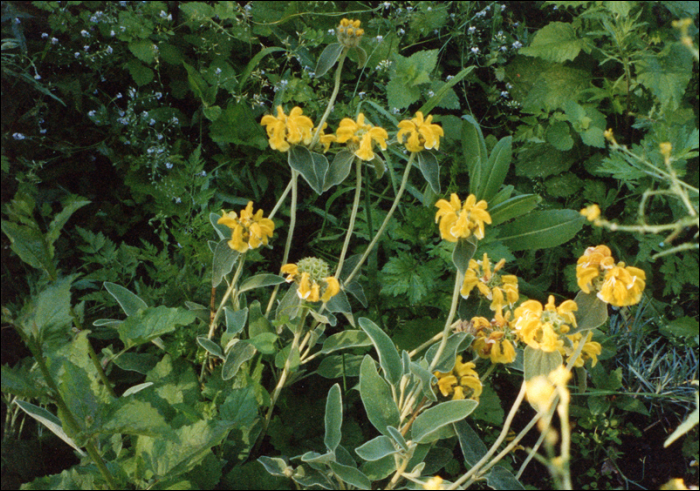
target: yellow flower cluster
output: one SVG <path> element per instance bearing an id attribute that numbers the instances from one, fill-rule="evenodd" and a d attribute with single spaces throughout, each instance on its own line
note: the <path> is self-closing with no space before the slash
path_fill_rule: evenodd
<path id="1" fill-rule="evenodd" d="M 474 369 L 476 365 L 472 362 L 462 363 L 462 355 L 456 357 L 456 363 L 454 368 L 450 373 L 433 372 L 438 379 L 438 387 L 443 396 L 453 395 L 452 400 L 458 400 L 465 399 L 465 389 L 467 389 L 467 395 L 472 399 L 477 401 L 482 392 L 482 385 L 477 373 Z"/>
<path id="2" fill-rule="evenodd" d="M 639 303 L 645 287 L 646 276 L 644 271 L 636 267 L 626 266 L 623 261 L 616 264 L 609 248 L 603 244 L 598 246 L 587 248 L 583 255 L 578 259 L 576 268 L 577 282 L 582 291 L 586 293 L 597 292 L 597 297 L 602 301 L 618 307 L 633 305 Z"/>
<path id="3" fill-rule="evenodd" d="M 360 20 L 350 20 L 345 18 L 340 21 L 340 24 L 337 28 L 337 36 L 339 43 L 348 48 L 357 46 L 364 33 L 364 30 L 360 28 L 361 22 Z"/>
<path id="4" fill-rule="evenodd" d="M 289 263 L 281 267 L 281 272 L 287 275 L 286 281 L 290 283 L 295 281 L 298 285 L 297 295 L 302 299 L 311 302 L 327 302 L 340 291 L 340 285 L 337 279 L 329 274 L 329 269 L 327 264 L 322 260 L 315 258 L 304 258 L 296 264 Z M 324 285 L 322 293 L 322 284 Z"/>
<path id="5" fill-rule="evenodd" d="M 282 106 L 277 106 L 277 117 L 270 115 L 263 116 L 261 123 L 266 129 L 269 140 L 270 147 L 274 150 L 285 152 L 289 150 L 291 144 L 298 144 L 302 142 L 307 145 L 311 142 L 312 138 L 313 121 L 308 117 L 303 115 L 302 109 L 298 107 L 293 107 L 288 117 L 284 112 Z"/>
<path id="6" fill-rule="evenodd" d="M 244 254 L 250 249 L 255 249 L 263 245 L 268 245 L 268 240 L 273 234 L 275 225 L 273 221 L 263 217 L 263 209 L 259 209 L 254 215 L 253 210 L 253 202 L 249 201 L 245 209 L 241 210 L 240 217 L 233 211 L 227 213 L 223 211 L 223 216 L 216 222 L 226 226 L 232 230 L 232 237 L 228 244 L 230 248 Z"/>
<path id="7" fill-rule="evenodd" d="M 472 259 L 469 262 L 469 267 L 465 274 L 463 285 L 460 291 L 463 298 L 468 298 L 472 290 L 476 287 L 483 296 L 491 301 L 490 309 L 495 312 L 502 312 L 503 305 L 507 302 L 511 309 L 519 298 L 518 285 L 518 281 L 516 275 L 502 275 L 496 274 L 501 270 L 505 263 L 505 259 L 501 259 L 494 267 L 492 272 L 490 262 L 486 253 L 483 254 L 483 259 L 479 261 Z"/>
<path id="8" fill-rule="evenodd" d="M 471 319 L 472 328 L 476 336 L 471 346 L 477 355 L 482 358 L 489 358 L 492 363 L 501 363 L 505 364 L 512 363 L 516 357 L 514 342 L 509 320 L 511 312 L 507 312 L 505 317 L 498 312 L 493 321 L 489 322 L 485 317 L 475 317 Z"/>
<path id="9" fill-rule="evenodd" d="M 386 151 L 388 135 L 387 131 L 383 128 L 366 123 L 364 114 L 360 113 L 355 121 L 350 118 L 343 118 L 340 123 L 335 135 L 325 133 L 328 124 L 324 122 L 319 134 L 319 141 L 324 147 L 324 151 L 328 151 L 331 143 L 347 143 L 350 150 L 359 158 L 365 161 L 370 161 L 374 159 L 373 144 L 377 144 Z M 303 115 L 302 109 L 294 106 L 288 117 L 281 106 L 277 106 L 277 116 L 267 115 L 263 116 L 261 123 L 266 129 L 271 148 L 283 152 L 288 151 L 292 145 L 300 144 L 309 145 L 313 139 L 313 135 L 319 128 L 314 128 L 313 121 L 308 117 Z M 404 120 L 399 123 L 399 131 L 397 136 L 400 141 L 406 137 L 406 148 L 412 152 L 417 152 L 427 149 L 439 149 L 439 138 L 444 135 L 443 129 L 438 125 L 431 123 L 432 115 L 424 120 L 422 112 L 417 112 L 414 119 Z"/>
<path id="10" fill-rule="evenodd" d="M 397 134 L 397 139 L 403 142 L 404 135 L 408 136 L 405 142 L 406 149 L 411 152 L 419 152 L 425 149 L 439 149 L 439 138 L 444 135 L 444 131 L 439 125 L 432 124 L 432 115 L 427 117 L 424 122 L 422 111 L 415 112 L 415 118 L 401 121 L 398 125 L 400 129 Z"/>
<path id="11" fill-rule="evenodd" d="M 559 307 L 555 307 L 554 296 L 550 294 L 548 302 L 544 308 L 538 300 L 528 300 L 522 303 L 514 312 L 514 328 L 520 340 L 532 348 L 548 352 L 552 352 L 562 347 L 565 343 L 559 336 L 566 334 L 571 328 L 576 326 L 576 321 L 574 313 L 578 308 L 577 304 L 572 300 L 565 300 Z"/>
<path id="12" fill-rule="evenodd" d="M 595 221 L 600 217 L 601 211 L 597 204 L 593 204 L 579 211 L 581 215 L 586 217 L 588 221 Z"/>
<path id="13" fill-rule="evenodd" d="M 450 242 L 455 242 L 460 238 L 467 238 L 473 234 L 479 239 L 484 239 L 484 223 L 492 224 L 491 215 L 486 211 L 487 205 L 486 201 L 482 200 L 477 203 L 476 196 L 472 194 L 468 196 L 463 206 L 457 194 L 453 193 L 449 202 L 443 199 L 439 200 L 435 206 L 440 209 L 436 212 L 435 222 L 439 222 L 439 227 L 442 238 Z"/>
<path id="14" fill-rule="evenodd" d="M 439 476 L 435 476 L 426 481 L 423 485 L 423 489 L 428 490 L 439 490 L 443 489 L 442 485 L 443 481 L 443 479 Z"/>
<path id="15" fill-rule="evenodd" d="M 372 141 L 375 141 L 384 151 L 387 147 L 386 140 L 388 137 L 387 131 L 380 127 L 376 127 L 365 123 L 365 117 L 363 113 L 359 113 L 356 122 L 349 118 L 342 119 L 336 132 L 338 143 L 343 143 L 350 142 L 349 146 L 355 155 L 359 158 L 365 161 L 369 161 L 374 158 L 374 154 L 372 150 Z"/>

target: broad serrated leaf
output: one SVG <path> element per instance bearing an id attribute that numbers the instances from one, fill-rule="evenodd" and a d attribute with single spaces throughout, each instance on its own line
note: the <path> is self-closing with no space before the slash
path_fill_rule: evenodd
<path id="1" fill-rule="evenodd" d="M 520 49 L 519 53 L 523 55 L 537 57 L 549 61 L 561 63 L 575 59 L 584 45 L 583 40 L 579 39 L 572 25 L 568 23 L 558 22 L 552 22 L 538 30 L 531 45 Z"/>

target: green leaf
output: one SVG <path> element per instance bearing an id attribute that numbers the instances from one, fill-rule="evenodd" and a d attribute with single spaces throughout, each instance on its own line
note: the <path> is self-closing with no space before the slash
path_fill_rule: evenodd
<path id="1" fill-rule="evenodd" d="M 326 46 L 319 58 L 315 70 L 315 78 L 318 79 L 322 77 L 337 61 L 343 50 L 343 46 L 338 43 L 332 43 Z"/>
<path id="2" fill-rule="evenodd" d="M 277 353 L 278 350 L 275 344 L 278 338 L 277 334 L 273 332 L 263 332 L 248 340 L 247 342 L 253 345 L 260 353 L 268 355 Z"/>
<path id="3" fill-rule="evenodd" d="M 160 336 L 173 331 L 180 326 L 189 325 L 197 319 L 197 315 L 193 312 L 180 308 L 170 308 L 163 306 L 151 307 L 141 310 L 130 316 L 121 324 L 118 327 L 119 336 L 122 341 L 128 348 L 148 342 Z"/>
<path id="4" fill-rule="evenodd" d="M 216 105 L 212 105 L 214 106 L 204 107 L 203 112 L 204 116 L 209 120 L 213 122 L 217 120 L 221 116 L 222 112 L 221 106 Z"/>
<path id="5" fill-rule="evenodd" d="M 355 467 L 345 465 L 334 462 L 330 462 L 329 464 L 332 471 L 343 481 L 358 489 L 367 490 L 371 490 L 371 482 L 367 476 Z"/>
<path id="6" fill-rule="evenodd" d="M 290 362 L 289 369 L 292 370 L 296 369 L 300 363 L 300 355 L 298 347 L 295 347 L 293 353 L 291 350 L 291 344 L 289 344 L 282 349 L 283 350 L 278 351 L 275 357 L 275 366 L 280 369 L 284 368 L 289 358 Z M 290 358 L 290 351 L 292 356 Z"/>
<path id="7" fill-rule="evenodd" d="M 546 137 L 547 141 L 551 144 L 558 150 L 563 151 L 567 151 L 573 148 L 574 141 L 570 134 L 570 126 L 565 122 L 559 121 L 552 124 L 547 128 Z"/>
<path id="8" fill-rule="evenodd" d="M 255 347 L 251 344 L 247 342 L 239 341 L 228 353 L 222 369 L 221 375 L 223 380 L 229 380 L 235 376 L 243 363 L 247 361 L 255 355 L 256 351 Z"/>
<path id="9" fill-rule="evenodd" d="M 699 329 L 698 328 L 698 321 L 691 317 L 686 316 L 672 320 L 660 328 L 660 332 L 665 336 L 676 336 L 684 338 L 690 338 L 698 336 Z"/>
<path id="10" fill-rule="evenodd" d="M 249 305 L 249 309 L 248 338 L 251 339 L 262 333 L 276 333 L 275 329 L 262 313 L 260 303 L 257 299 Z"/>
<path id="11" fill-rule="evenodd" d="M 386 87 L 387 93 L 387 102 L 391 108 L 395 108 L 400 110 L 408 107 L 419 100 L 421 96 L 421 90 L 417 87 L 411 87 L 404 85 L 400 80 L 393 79 L 388 82 Z"/>
<path id="12" fill-rule="evenodd" d="M 269 286 L 273 286 L 285 283 L 285 279 L 279 275 L 269 274 L 260 274 L 247 279 L 240 285 L 239 289 L 239 293 L 258 288 L 261 288 Z"/>
<path id="13" fill-rule="evenodd" d="M 240 253 L 234 250 L 228 245 L 228 239 L 223 239 L 218 242 L 214 251 L 212 269 L 212 287 L 215 288 L 220 284 L 224 277 L 232 271 L 233 267 L 240 255 Z"/>
<path id="14" fill-rule="evenodd" d="M 415 420 L 411 428 L 412 440 L 418 443 L 428 443 L 439 439 L 439 430 L 444 426 L 452 424 L 465 418 L 478 406 L 478 402 L 471 400 L 455 400 L 441 403 L 424 411 Z"/>
<path id="15" fill-rule="evenodd" d="M 576 36 L 576 32 L 571 24 L 560 22 L 551 22 L 537 32 L 531 45 L 520 49 L 519 53 L 523 55 L 537 57 L 549 61 L 561 63 L 575 59 L 584 45 L 584 42 Z"/>
<path id="16" fill-rule="evenodd" d="M 418 153 L 418 159 L 421 172 L 435 194 L 440 194 L 439 166 L 438 161 L 432 153 L 426 150 Z"/>
<path id="17" fill-rule="evenodd" d="M 54 217 L 49 226 L 49 229 L 46 235 L 46 240 L 52 250 L 51 256 L 53 257 L 53 244 L 57 239 L 63 227 L 75 211 L 92 202 L 91 201 L 83 200 L 73 201 L 66 204 L 62 210 Z"/>
<path id="18" fill-rule="evenodd" d="M 229 344 L 227 343 L 240 332 L 242 331 L 245 326 L 248 314 L 248 307 L 237 311 L 233 311 L 226 306 L 224 310 L 227 328 L 226 332 L 222 337 L 221 343 L 224 348 Z"/>
<path id="19" fill-rule="evenodd" d="M 662 104 L 672 111 L 677 109 L 681 103 L 687 86 L 693 75 L 693 58 L 690 50 L 680 43 L 673 43 L 661 52 L 657 54 L 647 54 L 635 64 L 637 75 L 637 80 L 654 94 Z"/>
<path id="20" fill-rule="evenodd" d="M 209 220 L 215 231 L 219 237 L 220 240 L 230 240 L 232 235 L 231 229 L 226 226 L 222 224 L 217 223 L 221 216 L 221 215 L 214 213 L 209 213 Z"/>
<path id="21" fill-rule="evenodd" d="M 384 435 L 380 435 L 356 448 L 355 451 L 361 458 L 367 461 L 376 461 L 388 455 L 398 453 L 400 449 L 395 446 L 392 439 Z"/>
<path id="22" fill-rule="evenodd" d="M 360 369 L 360 393 L 363 404 L 367 413 L 368 418 L 375 428 L 381 433 L 388 436 L 388 432 L 386 427 L 390 425 L 395 427 L 399 427 L 399 410 L 395 402 L 392 398 L 391 392 L 388 384 L 378 373 L 373 360 L 369 354 L 364 356 Z"/>
<path id="23" fill-rule="evenodd" d="M 126 66 L 132 77 L 136 83 L 140 87 L 146 85 L 153 81 L 155 77 L 155 72 L 151 69 L 145 66 L 135 59 L 133 59 L 127 63 Z"/>
<path id="24" fill-rule="evenodd" d="M 355 155 L 347 149 L 343 149 L 336 154 L 332 162 L 326 175 L 323 190 L 325 192 L 333 186 L 342 183 L 348 176 L 351 170 L 351 165 L 355 158 Z"/>
<path id="25" fill-rule="evenodd" d="M 410 362 L 410 371 L 419 378 L 421 382 L 421 389 L 425 397 L 427 397 L 431 402 L 436 402 L 437 398 L 432 388 L 433 382 L 437 383 L 437 378 L 426 368 L 414 362 Z"/>
<path id="26" fill-rule="evenodd" d="M 534 349 L 526 345 L 524 352 L 524 379 L 528 381 L 537 376 L 546 376 L 563 364 L 563 360 L 561 355 L 558 351 L 548 352 L 538 349 Z"/>
<path id="27" fill-rule="evenodd" d="M 243 427 L 247 427 L 251 425 L 258 416 L 258 407 L 255 397 L 255 390 L 251 387 L 233 389 L 219 409 L 219 416 L 223 421 Z"/>
<path id="28" fill-rule="evenodd" d="M 465 461 L 469 467 L 472 467 L 487 454 L 488 449 L 479 436 L 465 420 L 461 420 L 453 423 L 453 427 L 458 438 L 459 442 Z"/>
<path id="29" fill-rule="evenodd" d="M 269 54 L 281 51 L 286 51 L 286 48 L 276 47 L 269 47 L 263 49 L 252 58 L 247 65 L 241 76 L 238 89 L 239 93 L 245 92 L 246 88 L 246 82 L 248 78 L 253 71 L 257 66 L 263 57 Z"/>
<path id="30" fill-rule="evenodd" d="M 335 295 L 326 303 L 326 307 L 329 312 L 350 314 L 352 313 L 352 309 L 348 300 L 347 296 L 344 291 L 341 290 Z"/>
<path id="31" fill-rule="evenodd" d="M 195 68 L 183 61 L 183 65 L 187 72 L 189 85 L 192 91 L 198 99 L 199 98 L 203 103 L 205 96 L 209 86 L 199 72 Z"/>
<path id="32" fill-rule="evenodd" d="M 467 238 L 459 238 L 455 244 L 452 256 L 452 261 L 459 272 L 463 275 L 466 273 L 470 259 L 472 258 L 477 248 L 477 239 L 473 235 Z"/>
<path id="33" fill-rule="evenodd" d="M 68 276 L 60 279 L 50 284 L 36 296 L 32 298 L 31 308 L 25 310 L 18 323 L 26 335 L 45 342 L 55 340 L 62 344 L 69 342 L 72 337 L 68 334 L 73 321 L 70 311 L 71 305 L 70 287 L 75 276 Z"/>
<path id="34" fill-rule="evenodd" d="M 324 357 L 316 371 L 317 374 L 328 379 L 333 379 L 343 377 L 354 377 L 359 376 L 361 365 L 363 359 L 363 355 L 355 355 L 344 354 L 340 355 L 333 355 Z"/>
<path id="35" fill-rule="evenodd" d="M 470 181 L 470 194 L 475 194 L 481 179 L 481 171 L 483 166 L 487 162 L 488 156 L 485 141 L 480 127 L 472 115 L 466 115 L 461 117 L 465 120 L 461 126 L 461 139 L 464 158 L 468 172 Z"/>
<path id="36" fill-rule="evenodd" d="M 492 219 L 492 226 L 498 225 L 511 219 L 528 213 L 535 209 L 542 199 L 539 195 L 527 194 L 513 197 L 496 205 L 492 208 L 488 210 Z"/>
<path id="37" fill-rule="evenodd" d="M 119 434 L 142 435 L 157 437 L 167 435 L 170 437 L 171 428 L 164 418 L 153 405 L 147 402 L 127 396 L 122 396 L 109 406 L 109 417 L 105 418 L 105 422 L 100 428 L 100 432 L 106 434 Z"/>
<path id="38" fill-rule="evenodd" d="M 16 399 L 14 401 L 24 412 L 41 423 L 48 429 L 84 457 L 88 455 L 80 449 L 73 439 L 72 439 L 63 431 L 62 424 L 59 418 L 55 416 L 45 409 L 22 400 Z"/>
<path id="39" fill-rule="evenodd" d="M 357 58 L 357 64 L 359 68 L 363 68 L 366 64 L 368 57 L 368 56 L 366 52 L 363 48 L 359 46 L 354 46 L 356 47 L 350 48 L 350 52 L 356 54 Z"/>
<path id="40" fill-rule="evenodd" d="M 561 175 L 552 177 L 545 181 L 544 185 L 549 195 L 558 198 L 565 198 L 574 195 L 583 185 L 583 181 L 572 173 L 568 173 Z"/>
<path id="41" fill-rule="evenodd" d="M 212 122 L 209 135 L 214 142 L 219 143 L 228 143 L 253 147 L 262 150 L 269 146 L 265 131 L 253 115 L 250 108 L 247 104 L 231 102 L 216 121 Z M 230 231 L 225 234 L 230 238 Z"/>
<path id="42" fill-rule="evenodd" d="M 382 294 L 400 295 L 406 293 L 412 305 L 418 302 L 434 287 L 434 280 L 439 274 L 441 266 L 439 262 L 435 260 L 422 261 L 417 257 L 404 251 L 399 251 L 397 255 L 391 257 L 382 270 Z"/>
<path id="43" fill-rule="evenodd" d="M 129 43 L 128 47 L 132 54 L 137 58 L 145 63 L 150 64 L 154 62 L 157 51 L 157 46 L 151 41 L 147 39 L 141 39 Z"/>
<path id="44" fill-rule="evenodd" d="M 486 475 L 486 482 L 490 488 L 498 490 L 524 490 L 526 489 L 514 475 L 509 470 L 502 466 L 494 466 Z M 611 2 L 614 3 L 622 3 L 620 2 Z"/>
<path id="45" fill-rule="evenodd" d="M 452 87 L 458 83 L 465 77 L 475 69 L 475 66 L 471 66 L 463 69 L 456 75 L 438 89 L 432 97 L 417 110 L 422 112 L 425 117 L 427 117 L 434 107 L 439 104 L 442 99 L 446 96 Z"/>
<path id="46" fill-rule="evenodd" d="M 3 393 L 19 396 L 27 399 L 40 397 L 48 394 L 46 390 L 39 386 L 35 377 L 31 375 L 36 372 L 30 372 L 28 367 L 22 364 L 18 364 L 13 367 L 6 365 L 1 365 L 1 389 Z"/>
<path id="47" fill-rule="evenodd" d="M 20 258 L 24 262 L 37 269 L 42 269 L 46 271 L 52 279 L 56 279 L 56 273 L 50 246 L 46 241 L 42 233 L 36 228 L 31 227 L 4 220 L 2 220 L 1 226 L 3 232 L 7 235 L 10 240 L 10 247 Z"/>
<path id="48" fill-rule="evenodd" d="M 274 458 L 262 456 L 257 459 L 271 475 L 282 477 L 286 477 L 285 470 L 289 468 L 287 464 L 283 459 L 279 458 Z"/>
<path id="49" fill-rule="evenodd" d="M 109 282 L 105 282 L 104 285 L 105 289 L 114 297 L 124 311 L 127 316 L 135 315 L 140 310 L 148 309 L 148 305 L 138 296 L 122 286 Z"/>
<path id="50" fill-rule="evenodd" d="M 341 392 L 339 384 L 335 383 L 331 388 L 327 398 L 324 423 L 325 423 L 325 432 L 324 443 L 329 451 L 334 452 L 341 441 L 341 429 L 343 417 Z"/>
<path id="51" fill-rule="evenodd" d="M 206 336 L 198 336 L 196 339 L 198 344 L 208 352 L 212 355 L 222 360 L 226 358 L 225 357 L 222 351 L 220 346 L 213 341 L 209 340 Z"/>
<path id="52" fill-rule="evenodd" d="M 286 316 L 289 320 L 293 320 L 298 316 L 301 306 L 301 299 L 297 294 L 298 286 L 296 283 L 292 283 L 277 307 L 275 320 L 280 320 Z"/>
<path id="53" fill-rule="evenodd" d="M 359 319 L 359 325 L 368 335 L 371 339 L 378 354 L 381 367 L 382 367 L 384 376 L 389 383 L 396 387 L 402 376 L 402 364 L 401 359 L 395 346 L 390 337 L 368 318 L 363 317 Z"/>
<path id="54" fill-rule="evenodd" d="M 480 181 L 476 195 L 477 200 L 486 200 L 488 203 L 503 183 L 508 172 L 512 158 L 512 136 L 500 139 L 493 149 L 489 157 L 487 164 L 480 173 Z M 482 165 L 485 163 L 482 159 Z"/>
<path id="55" fill-rule="evenodd" d="M 599 299 L 595 293 L 586 293 L 579 291 L 574 300 L 579 308 L 575 313 L 577 322 L 577 326 L 572 328 L 567 334 L 570 335 L 578 332 L 591 330 L 597 328 L 607 321 L 608 317 L 608 313 L 607 304 Z"/>
<path id="56" fill-rule="evenodd" d="M 324 341 L 322 349 L 320 351 L 321 354 L 327 354 L 338 350 L 352 348 L 368 346 L 372 345 L 372 342 L 368 335 L 364 332 L 359 330 L 349 330 L 331 335 Z"/>
<path id="57" fill-rule="evenodd" d="M 544 211 L 533 212 L 499 228 L 499 240 L 512 251 L 541 249 L 555 247 L 564 243 L 573 238 L 582 227 L 585 220 L 576 210 L 548 210 Z"/>
<path id="58" fill-rule="evenodd" d="M 291 147 L 288 153 L 288 162 L 291 168 L 299 172 L 306 181 L 317 194 L 322 194 L 324 190 L 324 185 L 325 177 L 329 167 L 328 161 L 323 155 L 311 152 L 306 148 L 300 145 L 296 145 Z"/>

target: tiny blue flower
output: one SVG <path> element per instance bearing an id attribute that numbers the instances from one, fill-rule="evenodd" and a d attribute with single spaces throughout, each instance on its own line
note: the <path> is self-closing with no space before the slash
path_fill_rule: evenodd
<path id="1" fill-rule="evenodd" d="M 12 135 L 15 140 L 23 140 L 27 137 L 21 133 L 13 133 L 13 135 Z"/>

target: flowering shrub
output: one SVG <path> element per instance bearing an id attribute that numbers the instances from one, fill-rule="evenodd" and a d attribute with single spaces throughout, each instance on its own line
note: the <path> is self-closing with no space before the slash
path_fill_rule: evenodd
<path id="1" fill-rule="evenodd" d="M 630 319 L 660 294 L 649 265 L 655 247 L 640 235 L 638 252 L 606 230 L 667 234 L 668 245 L 697 221 L 697 185 L 690 180 L 698 136 L 686 101 L 695 46 L 687 22 L 679 23 L 680 41 L 656 24 L 664 39 L 643 44 L 646 22 L 659 22 L 647 5 L 562 6 L 585 14 L 572 24 L 553 12 L 536 32 L 521 24 L 527 17 L 517 4 L 445 3 L 379 4 L 339 21 L 331 4 L 183 3 L 172 13 L 162 2 L 111 2 L 103 7 L 37 2 L 44 32 L 31 39 L 23 7 L 7 1 L 3 77 L 28 86 L 43 102 L 3 128 L 3 176 L 17 188 L 2 225 L 11 252 L 27 266 L 28 291 L 3 307 L 3 323 L 12 327 L 32 355 L 19 364 L 3 365 L 2 388 L 9 416 L 5 435 L 20 434 L 13 422 L 22 417 L 47 427 L 81 460 L 63 473 L 37 478 L 28 487 L 84 489 L 258 487 L 273 489 L 467 489 L 482 480 L 495 489 L 524 488 L 526 467 L 545 465 L 556 489 L 572 489 L 577 478 L 574 438 L 583 426 L 606 412 L 645 412 L 639 400 L 623 391 L 614 366 L 608 304 Z M 41 184 L 57 151 L 74 167 L 87 147 L 94 161 L 80 171 L 116 178 L 95 191 L 63 168 L 55 190 Z M 621 186 L 598 187 L 603 172 L 627 185 L 641 225 L 627 226 L 608 220 Z M 647 113 L 635 126 L 650 130 L 640 146 L 624 147 L 606 122 Z M 646 224 L 654 196 L 675 202 L 670 223 Z M 581 57 L 589 67 L 599 62 L 604 89 L 591 82 L 591 74 L 569 63 Z M 692 261 L 696 239 L 686 237 L 661 258 L 683 253 Z M 63 111 L 86 113 L 72 129 L 86 141 L 71 141 Z M 59 211 L 52 199 L 67 182 L 90 195 L 65 195 Z M 627 91 L 602 61 L 622 64 Z M 108 231 L 119 231 L 142 242 L 115 244 Z M 61 234 L 72 214 L 86 226 Z M 109 77 L 125 77 L 137 87 L 110 86 Z M 47 117 L 59 136 L 41 136 Z M 655 67 L 673 68 L 673 85 Z M 692 430 L 692 414 L 677 434 Z"/>

